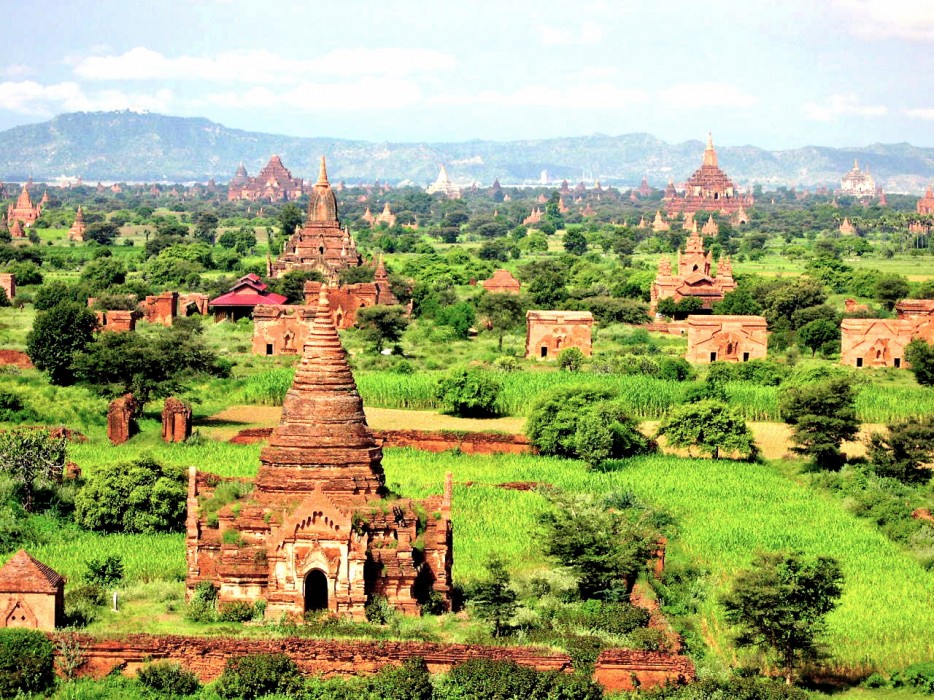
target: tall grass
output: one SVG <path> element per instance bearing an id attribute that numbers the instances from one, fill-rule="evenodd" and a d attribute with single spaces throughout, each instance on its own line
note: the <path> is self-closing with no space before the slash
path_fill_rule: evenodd
<path id="1" fill-rule="evenodd" d="M 457 485 L 470 481 L 487 485 L 468 487 L 455 485 L 453 508 L 455 532 L 455 580 L 466 584 L 476 579 L 488 554 L 504 553 L 514 572 L 528 571 L 544 564 L 535 516 L 546 506 L 539 494 L 495 489 L 492 484 L 513 481 L 540 481 L 568 490 L 602 494 L 627 490 L 673 514 L 679 530 L 668 551 L 670 564 L 691 562 L 709 570 L 709 583 L 714 593 L 702 602 L 698 620 L 713 651 L 725 662 L 731 661 L 732 646 L 717 598 L 738 570 L 749 565 L 756 551 L 792 549 L 838 558 L 845 573 L 845 591 L 839 606 L 829 617 L 828 640 L 833 663 L 849 669 L 899 667 L 934 656 L 934 575 L 880 534 L 876 528 L 850 514 L 841 503 L 784 477 L 775 467 L 752 464 L 655 456 L 617 462 L 618 471 L 592 472 L 581 463 L 524 455 L 477 456 L 421 453 L 411 450 L 387 450 L 384 462 L 388 480 L 406 495 L 417 496 L 440 492 L 444 472 L 452 470 Z"/>
<path id="2" fill-rule="evenodd" d="M 682 403 L 688 384 L 642 375 L 572 373 L 555 371 L 497 373 L 504 387 L 498 404 L 503 415 L 527 416 L 540 395 L 556 387 L 586 384 L 596 384 L 616 391 L 621 401 L 632 416 L 648 420 L 661 418 L 673 406 Z M 441 410 L 441 403 L 435 398 L 434 391 L 442 372 L 422 372 L 415 374 L 357 371 L 354 379 L 367 406 L 416 410 Z M 934 412 L 934 392 L 921 389 L 870 384 L 861 388 L 857 400 L 857 411 L 861 421 L 867 423 L 883 423 L 903 418 L 923 416 Z M 731 382 L 725 385 L 730 401 L 747 420 L 779 421 L 779 389 L 745 382 Z M 258 373 L 246 379 L 234 400 L 244 403 L 280 405 L 291 383 L 293 371 L 289 369 L 274 369 Z"/>

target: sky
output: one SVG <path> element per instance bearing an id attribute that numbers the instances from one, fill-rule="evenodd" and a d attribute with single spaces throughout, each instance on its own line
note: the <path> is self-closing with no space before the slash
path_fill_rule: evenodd
<path id="1" fill-rule="evenodd" d="M 934 147 L 934 0 L 706 0 L 699 2 L 636 0 L 331 0 L 91 0 L 4 0 L 4 40 L 0 45 L 0 129 L 43 121 L 63 112 L 127 109 L 207 118 L 233 128 L 309 137 L 337 137 L 380 142 L 506 140 L 644 132 L 670 142 L 704 138 L 710 130 L 718 144 L 782 149 L 808 145 L 849 146 L 902 142 Z"/>

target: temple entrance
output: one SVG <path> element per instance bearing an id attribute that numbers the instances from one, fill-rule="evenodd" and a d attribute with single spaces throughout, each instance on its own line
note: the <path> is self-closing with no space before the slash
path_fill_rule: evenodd
<path id="1" fill-rule="evenodd" d="M 309 571 L 305 578 L 304 589 L 304 608 L 305 612 L 328 609 L 328 581 L 324 572 L 319 569 L 314 569 Z"/>

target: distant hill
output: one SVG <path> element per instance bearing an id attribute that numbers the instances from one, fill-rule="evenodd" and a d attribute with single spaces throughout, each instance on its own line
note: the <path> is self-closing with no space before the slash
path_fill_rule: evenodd
<path id="1" fill-rule="evenodd" d="M 653 186 L 663 188 L 670 177 L 681 183 L 699 166 L 704 147 L 700 140 L 671 145 L 648 134 L 604 135 L 504 142 L 478 140 L 456 143 L 378 143 L 325 138 L 303 138 L 231 129 L 203 118 L 186 118 L 125 111 L 63 114 L 45 123 L 16 127 L 0 133 L 0 180 L 48 180 L 61 176 L 80 176 L 86 181 L 205 181 L 212 177 L 226 183 L 242 160 L 253 175 L 277 152 L 296 177 L 314 178 L 320 154 L 328 155 L 329 173 L 334 180 L 426 184 L 434 179 L 443 161 L 455 182 L 488 185 L 497 177 L 504 185 L 536 180 L 545 169 L 552 180 L 601 180 L 602 184 L 637 185 L 645 174 Z M 869 166 L 878 183 L 893 192 L 919 192 L 934 179 L 934 150 L 903 143 L 840 149 L 813 146 L 773 152 L 752 146 L 717 148 L 721 165 L 739 186 L 839 185 L 840 177 L 852 166 L 854 158 Z"/>

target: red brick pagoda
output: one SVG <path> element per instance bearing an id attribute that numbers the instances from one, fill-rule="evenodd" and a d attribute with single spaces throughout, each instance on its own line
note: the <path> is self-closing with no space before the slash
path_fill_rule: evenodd
<path id="1" fill-rule="evenodd" d="M 705 253 L 701 236 L 695 228 L 688 238 L 684 253 L 679 250 L 677 262 L 678 268 L 677 273 L 673 274 L 670 260 L 666 255 L 660 259 L 657 276 L 651 288 L 651 305 L 654 310 L 659 299 L 674 298 L 676 302 L 686 297 L 694 297 L 700 299 L 705 310 L 711 310 L 715 303 L 722 300 L 725 294 L 732 291 L 737 287 L 732 275 L 731 263 L 729 257 L 721 257 L 718 263 L 716 276 L 711 273 L 712 253 Z"/>
<path id="2" fill-rule="evenodd" d="M 249 178 L 242 162 L 235 176 L 228 185 L 228 201 L 246 200 L 251 201 L 293 201 L 298 199 L 304 194 L 304 187 L 302 178 L 293 178 L 291 173 L 284 165 L 278 155 L 273 155 L 266 166 L 259 173 L 255 178 Z"/>
<path id="3" fill-rule="evenodd" d="M 325 159 L 322 155 L 319 176 L 311 193 L 306 220 L 302 228 L 296 231 L 285 244 L 283 252 L 270 268 L 270 275 L 278 277 L 292 270 L 312 271 L 317 270 L 324 274 L 328 282 L 336 284 L 341 270 L 362 265 L 364 260 L 359 254 L 348 229 L 342 228 L 338 213 L 337 200 L 327 178 Z"/>
<path id="4" fill-rule="evenodd" d="M 26 182 L 23 186 L 15 204 L 9 204 L 7 212 L 7 221 L 12 230 L 13 221 L 19 221 L 23 226 L 28 227 L 37 221 L 42 212 L 42 205 L 33 205 L 29 193 L 29 189 L 30 183 Z"/>
<path id="5" fill-rule="evenodd" d="M 188 593 L 204 580 L 217 586 L 219 603 L 266 601 L 266 619 L 323 610 L 363 621 L 367 602 L 380 595 L 404 613 L 417 613 L 419 604 L 433 591 L 449 605 L 452 561 L 451 484 L 449 476 L 442 494 L 419 503 L 406 499 L 387 500 L 381 449 L 367 425 L 362 403 L 335 328 L 326 292 L 322 294 L 293 383 L 284 400 L 281 422 L 260 454 L 260 467 L 253 492 L 221 507 L 216 514 L 203 514 L 202 505 L 222 479 L 190 469 L 187 529 Z"/>
<path id="6" fill-rule="evenodd" d="M 695 213 L 699 211 L 719 211 L 725 214 L 735 214 L 742 207 L 752 205 L 751 197 L 738 195 L 731 180 L 719 166 L 711 135 L 709 135 L 701 166 L 684 185 L 684 194 L 679 194 L 670 181 L 664 196 L 668 214 L 679 213 Z"/>

